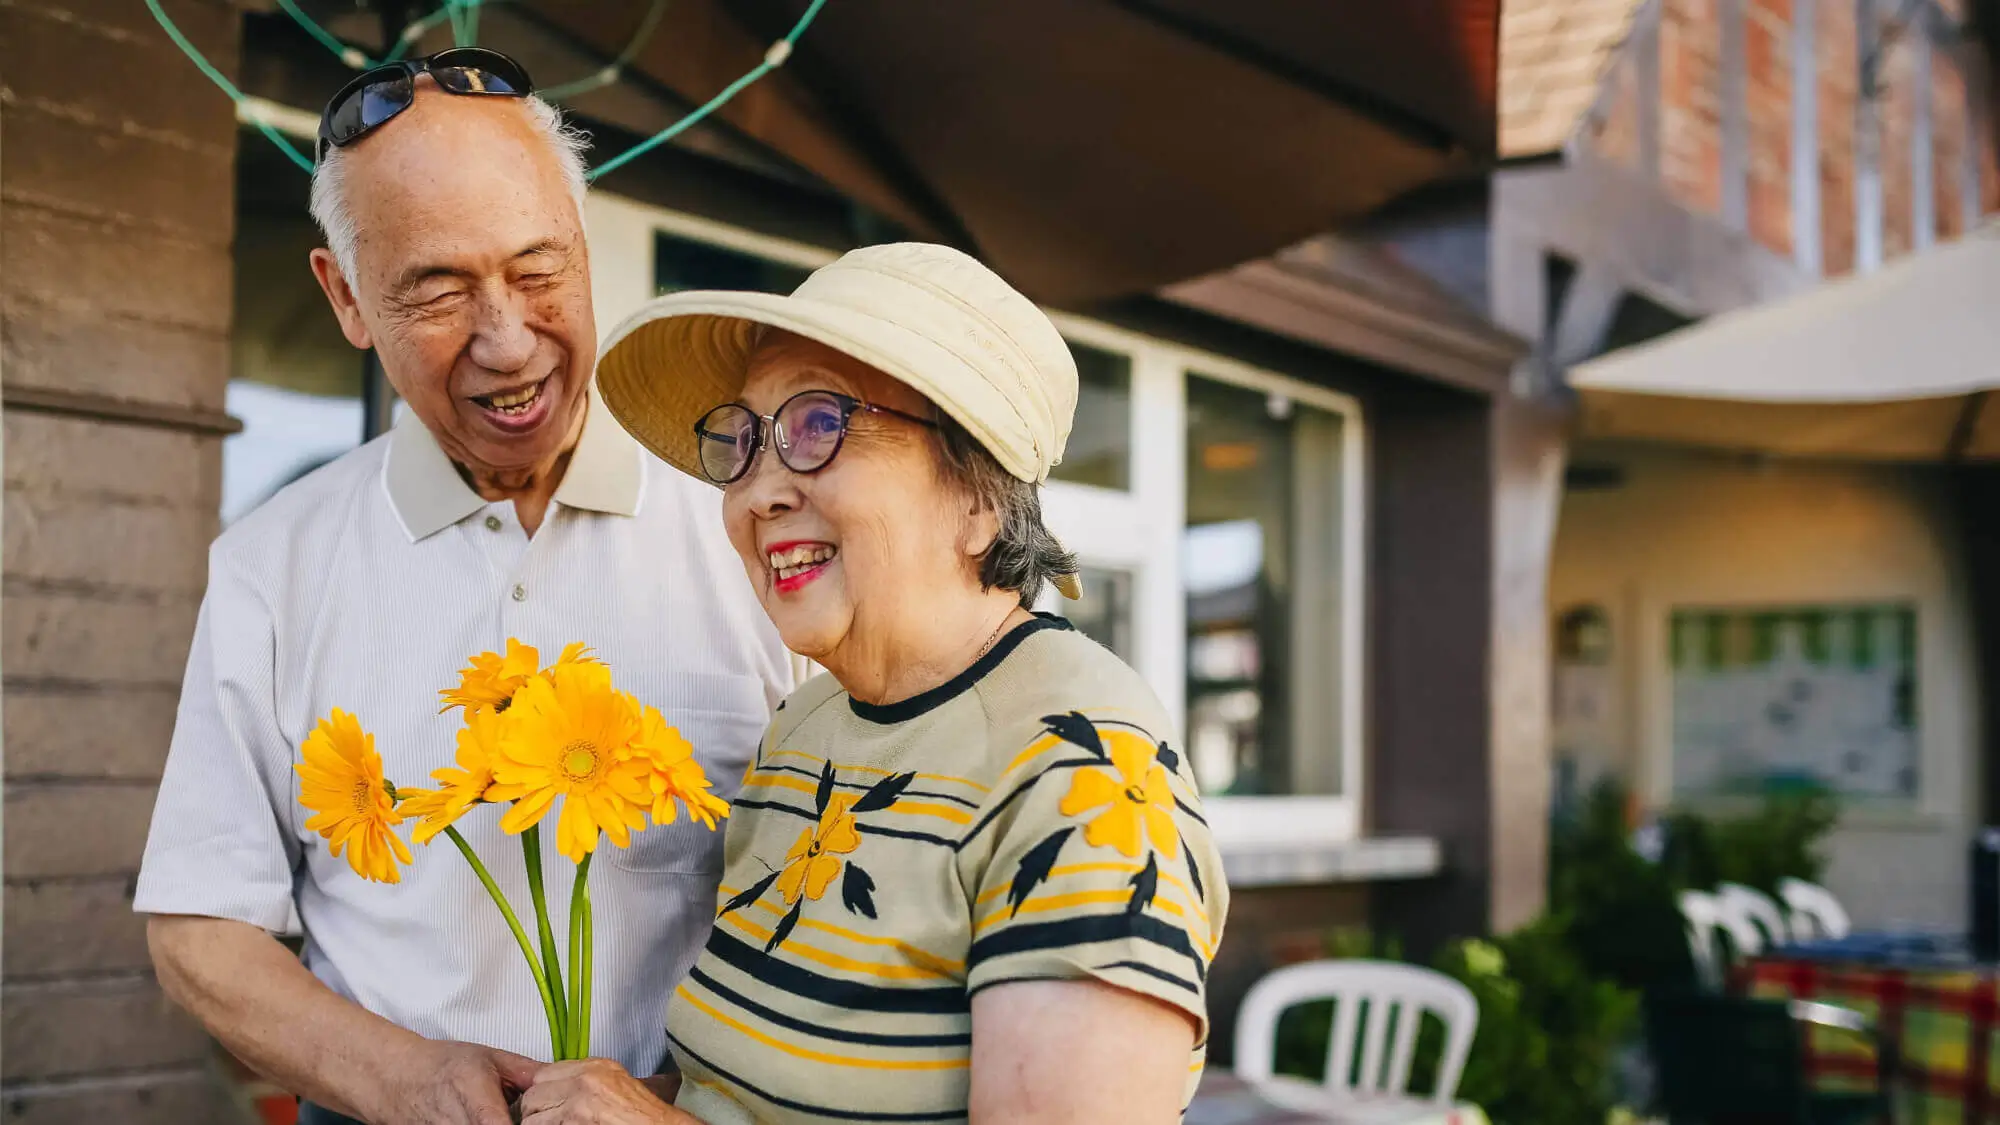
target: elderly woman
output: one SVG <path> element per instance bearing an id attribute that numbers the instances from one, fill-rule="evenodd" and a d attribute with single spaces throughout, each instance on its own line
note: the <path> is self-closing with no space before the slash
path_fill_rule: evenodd
<path id="1" fill-rule="evenodd" d="M 1228 896 L 1194 785 L 1159 701 L 1129 667 L 1057 618 L 1030 613 L 1046 583 L 1073 592 L 1076 564 L 1043 525 L 1037 489 L 1064 448 L 1078 387 L 1067 345 L 1035 306 L 970 257 L 940 246 L 903 244 L 860 249 L 813 274 L 792 296 L 689 292 L 658 299 L 616 332 L 598 377 L 605 401 L 629 431 L 669 463 L 721 486 L 727 533 L 786 645 L 828 669 L 782 704 L 733 807 L 715 931 L 667 1014 L 672 1052 L 685 1080 L 673 1108 L 608 1061 L 548 1067 L 521 1103 L 530 1125 L 882 1121 L 1026 1125 L 1177 1122 L 1200 1074 L 1207 1029 L 1203 981 L 1222 928 Z"/>

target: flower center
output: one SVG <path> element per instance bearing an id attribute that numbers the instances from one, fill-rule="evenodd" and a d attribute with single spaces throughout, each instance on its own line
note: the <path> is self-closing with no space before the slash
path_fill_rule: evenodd
<path id="1" fill-rule="evenodd" d="M 1139 785 L 1128 785 L 1124 791 L 1124 796 L 1131 802 L 1144 805 L 1149 803 L 1149 797 Z"/>
<path id="2" fill-rule="evenodd" d="M 823 852 L 823 845 L 819 840 L 815 839 L 809 847 L 808 858 L 814 858 L 820 856 Z"/>
<path id="3" fill-rule="evenodd" d="M 359 780 L 354 783 L 351 794 L 351 799 L 353 812 L 357 814 L 365 814 L 372 808 L 374 803 L 375 787 L 366 780 Z"/>
<path id="4" fill-rule="evenodd" d="M 597 747 L 591 742 L 579 740 L 569 743 L 564 747 L 561 758 L 562 768 L 572 781 L 587 779 L 593 774 L 598 764 L 598 756 Z"/>

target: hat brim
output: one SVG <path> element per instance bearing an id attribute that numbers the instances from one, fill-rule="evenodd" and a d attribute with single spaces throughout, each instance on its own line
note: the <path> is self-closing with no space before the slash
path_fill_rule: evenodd
<path id="1" fill-rule="evenodd" d="M 987 419 L 1018 416 L 1016 409 L 969 362 L 928 337 L 866 312 L 809 298 L 744 291 L 688 291 L 655 298 L 625 320 L 607 338 L 598 366 L 597 381 L 601 396 L 615 419 L 641 444 L 670 465 L 698 479 L 710 480 L 701 468 L 695 425 L 711 408 L 739 398 L 758 326 L 777 328 L 831 347 L 912 387 L 953 418 L 999 459 L 1004 469 L 1022 480 L 1040 481 L 1036 466 L 1019 464 Z"/>

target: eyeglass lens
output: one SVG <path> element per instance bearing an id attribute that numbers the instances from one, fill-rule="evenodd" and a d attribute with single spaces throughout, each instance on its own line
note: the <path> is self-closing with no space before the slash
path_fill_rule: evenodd
<path id="1" fill-rule="evenodd" d="M 782 463 L 794 472 L 807 473 L 824 467 L 840 449 L 851 410 L 843 399 L 829 393 L 808 391 L 788 399 L 776 412 L 777 452 Z M 763 420 L 740 404 L 726 404 L 711 411 L 697 426 L 699 454 L 704 472 L 717 483 L 730 483 L 742 476 L 760 443 Z"/>

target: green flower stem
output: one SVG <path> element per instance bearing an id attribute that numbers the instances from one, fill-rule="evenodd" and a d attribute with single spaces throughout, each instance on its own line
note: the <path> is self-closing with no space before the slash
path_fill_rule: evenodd
<path id="1" fill-rule="evenodd" d="M 593 962 L 594 940 L 594 909 L 586 886 L 583 892 L 584 901 L 583 924 L 583 948 L 581 962 L 582 1000 L 580 1021 L 582 1038 L 582 1046 L 579 1058 L 589 1058 L 591 1051 L 591 1017 L 594 975 Z"/>
<path id="2" fill-rule="evenodd" d="M 547 905 L 543 876 L 539 829 L 537 825 L 527 828 L 521 835 L 532 899 L 538 921 L 538 934 L 544 966 L 554 1002 L 556 1022 L 553 1028 L 557 1045 L 556 1062 L 566 1058 L 561 1048 L 567 1044 L 569 1016 L 559 959 Z"/>
<path id="3" fill-rule="evenodd" d="M 569 1059 L 582 1059 L 589 1035 L 587 1016 L 588 995 L 585 944 L 586 918 L 588 907 L 587 880 L 594 853 L 587 853 L 578 866 L 571 900 L 570 941 L 571 966 L 569 1010 L 573 1017 L 568 1030 Z"/>
<path id="4" fill-rule="evenodd" d="M 445 832 L 465 858 L 501 913 L 518 944 L 534 977 L 550 1028 L 552 1046 L 558 1053 L 561 1049 L 560 1031 L 554 997 L 550 984 L 534 947 L 512 908 L 486 867 L 456 828 L 448 825 Z"/>

